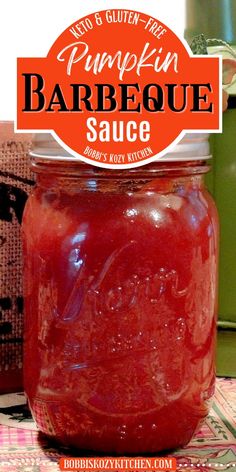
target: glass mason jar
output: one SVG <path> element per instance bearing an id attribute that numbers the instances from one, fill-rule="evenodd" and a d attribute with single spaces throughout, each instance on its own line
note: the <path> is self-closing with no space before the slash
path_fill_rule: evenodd
<path id="1" fill-rule="evenodd" d="M 207 171 L 206 139 L 198 136 L 192 144 L 187 137 L 166 160 L 129 170 L 110 170 L 98 168 L 59 155 L 58 151 L 50 149 L 33 153 L 32 164 L 37 176 L 37 185 L 27 203 L 23 223 L 23 232 L 25 263 L 25 328 L 24 373 L 25 389 L 33 415 L 40 430 L 63 444 L 79 448 L 110 453 L 143 453 L 175 448 L 186 445 L 192 437 L 201 420 L 207 415 L 215 381 L 215 361 L 218 224 L 216 208 L 204 185 L 204 175 Z"/>

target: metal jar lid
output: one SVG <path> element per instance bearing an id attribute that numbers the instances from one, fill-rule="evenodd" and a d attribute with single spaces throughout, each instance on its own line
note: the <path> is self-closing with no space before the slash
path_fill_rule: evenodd
<path id="1" fill-rule="evenodd" d="M 201 160 L 205 160 L 211 158 L 209 140 L 209 134 L 205 133 L 187 133 L 181 141 L 177 144 L 168 152 L 160 158 L 156 159 L 156 161 L 179 162 Z M 38 133 L 33 136 L 32 148 L 30 153 L 31 159 L 37 158 L 51 160 L 74 162 L 78 161 L 81 162 L 80 158 L 74 156 L 65 150 L 54 138 L 50 133 Z M 88 159 L 87 163 L 91 163 Z"/>

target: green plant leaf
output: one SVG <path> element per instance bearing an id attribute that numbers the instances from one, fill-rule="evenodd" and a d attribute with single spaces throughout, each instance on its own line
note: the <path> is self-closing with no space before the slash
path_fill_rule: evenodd
<path id="1" fill-rule="evenodd" d="M 208 54 L 207 47 L 207 41 L 203 33 L 194 38 L 190 46 L 191 49 L 194 55 L 206 55 Z"/>

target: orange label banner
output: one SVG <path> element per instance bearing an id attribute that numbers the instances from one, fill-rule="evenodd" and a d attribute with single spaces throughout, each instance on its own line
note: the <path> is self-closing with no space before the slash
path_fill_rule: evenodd
<path id="1" fill-rule="evenodd" d="M 187 44 L 183 42 L 162 22 L 143 13 L 130 10 L 104 10 L 92 14 L 77 21 L 67 28 L 56 40 L 45 58 L 18 58 L 18 77 L 17 130 L 49 131 L 67 151 L 89 163 L 102 167 L 117 168 L 131 167 L 145 164 L 156 158 L 161 158 L 183 135 L 187 131 L 199 132 L 204 130 L 216 132 L 221 130 L 221 102 L 220 61 L 219 57 L 193 56 Z"/>
<path id="2" fill-rule="evenodd" d="M 88 471 L 129 471 L 133 470 L 138 471 L 154 471 L 159 472 L 176 471 L 177 469 L 177 462 L 175 458 L 166 458 L 158 457 L 152 458 L 144 457 L 123 457 L 119 458 L 111 457 L 102 457 L 92 458 L 81 457 L 79 458 L 60 458 L 60 470 L 65 471 L 81 471 L 79 470 Z"/>

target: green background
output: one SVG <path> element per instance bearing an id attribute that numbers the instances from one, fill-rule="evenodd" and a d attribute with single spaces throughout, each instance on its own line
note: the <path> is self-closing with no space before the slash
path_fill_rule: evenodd
<path id="1" fill-rule="evenodd" d="M 224 113 L 223 122 L 223 134 L 219 134 L 211 136 L 211 148 L 213 156 L 211 173 L 207 176 L 207 185 L 216 202 L 220 218 L 220 249 L 219 294 L 219 312 L 218 335 L 217 362 L 217 374 L 223 376 L 232 376 L 236 377 L 236 109 L 231 109 Z"/>

